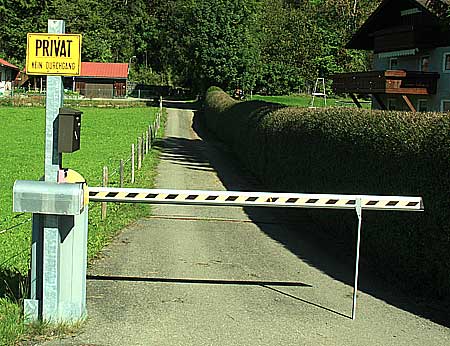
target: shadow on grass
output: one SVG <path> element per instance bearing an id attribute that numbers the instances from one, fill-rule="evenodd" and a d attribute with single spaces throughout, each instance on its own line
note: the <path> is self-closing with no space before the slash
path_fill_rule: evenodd
<path id="1" fill-rule="evenodd" d="M 20 273 L 4 269 L 0 271 L 0 298 L 10 298 L 16 301 L 22 299 L 26 292 L 26 288 L 27 278 Z"/>
<path id="2" fill-rule="evenodd" d="M 335 279 L 353 287 L 355 241 L 342 240 L 331 237 L 315 220 L 317 213 L 330 213 L 331 220 L 339 220 L 339 218 L 354 218 L 354 230 L 347 230 L 349 234 L 353 234 L 357 227 L 357 220 L 355 211 L 329 211 L 298 209 L 280 209 L 251 207 L 244 209 L 246 213 L 255 224 L 270 237 L 284 245 L 289 251 L 310 265 L 320 270 Z M 222 143 L 203 130 L 200 113 L 195 112 L 193 128 L 203 140 L 191 140 L 175 137 L 169 137 L 155 144 L 160 148 L 163 159 L 169 160 L 176 164 L 186 166 L 190 169 L 203 170 L 215 170 L 227 190 L 242 191 L 265 191 L 264 187 L 248 172 L 243 169 L 236 160 L 231 151 Z M 440 305 L 429 297 L 413 297 L 409 295 L 385 280 L 381 279 L 371 271 L 370 265 L 364 261 L 364 252 L 362 256 L 359 290 L 384 301 L 401 309 L 429 319 L 444 326 L 450 326 L 450 316 L 448 307 Z M 365 218 L 370 216 L 374 218 L 380 217 L 381 213 L 365 213 Z M 276 225 L 281 220 L 289 225 Z M 329 224 L 332 228 L 337 226 Z"/>

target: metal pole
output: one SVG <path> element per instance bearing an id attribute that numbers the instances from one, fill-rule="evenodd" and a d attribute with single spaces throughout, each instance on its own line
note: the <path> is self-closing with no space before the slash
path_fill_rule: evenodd
<path id="1" fill-rule="evenodd" d="M 361 235 L 362 217 L 362 203 L 359 197 L 356 201 L 355 207 L 358 219 L 358 228 L 357 235 L 356 254 L 355 267 L 354 288 L 353 293 L 352 316 L 352 320 L 356 320 L 356 308 L 357 300 L 358 284 L 359 270 L 360 248 Z"/>
<path id="2" fill-rule="evenodd" d="M 55 320 L 59 318 L 59 307 L 62 297 L 60 296 L 62 279 L 61 266 L 61 256 L 65 256 L 61 251 L 61 236 L 59 231 L 58 216 L 49 215 L 44 217 L 42 225 L 43 229 L 42 273 L 37 274 L 42 276 L 42 318 L 46 320 Z M 63 106 L 63 79 L 59 76 L 47 76 L 46 109 L 45 148 L 45 155 L 44 178 L 46 182 L 58 182 L 59 172 L 61 167 L 62 155 L 57 151 L 58 139 L 58 120 L 59 108 Z M 48 20 L 48 33 L 65 33 L 65 25 L 64 21 L 56 21 Z"/>
<path id="3" fill-rule="evenodd" d="M 71 216 L 45 215 L 33 215 L 33 229 L 31 269 L 31 294 L 30 299 L 24 299 L 24 313 L 29 321 L 40 319 L 48 321 L 71 321 L 78 320 L 84 316 L 86 311 L 85 306 L 86 253 L 87 235 L 87 205 L 80 215 Z M 46 182 L 59 182 L 62 163 L 62 156 L 58 151 L 58 119 L 59 109 L 63 106 L 64 96 L 63 79 L 59 76 L 47 76 L 46 110 L 44 176 Z M 65 23 L 61 20 L 48 20 L 48 33 L 61 34 L 65 33 Z"/>

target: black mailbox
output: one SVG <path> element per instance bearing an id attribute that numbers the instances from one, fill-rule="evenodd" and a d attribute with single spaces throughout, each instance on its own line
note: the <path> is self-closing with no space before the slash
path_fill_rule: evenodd
<path id="1" fill-rule="evenodd" d="M 59 111 L 58 124 L 59 122 L 58 135 L 58 153 L 71 153 L 79 150 L 80 146 L 81 113 L 82 115 L 81 111 L 70 108 L 60 108 Z"/>

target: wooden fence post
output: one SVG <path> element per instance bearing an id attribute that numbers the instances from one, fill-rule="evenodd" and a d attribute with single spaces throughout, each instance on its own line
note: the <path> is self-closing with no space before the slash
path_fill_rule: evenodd
<path id="1" fill-rule="evenodd" d="M 124 184 L 124 161 L 122 158 L 120 161 L 120 187 L 122 188 Z"/>
<path id="2" fill-rule="evenodd" d="M 131 183 L 134 183 L 135 181 L 135 146 L 133 143 L 131 146 Z"/>
<path id="3" fill-rule="evenodd" d="M 152 128 L 149 124 L 148 127 L 148 150 L 152 150 Z"/>
<path id="4" fill-rule="evenodd" d="M 145 155 L 145 133 L 143 133 L 141 139 L 142 137 L 142 152 L 141 150 L 142 156 L 142 162 L 144 161 Z"/>
<path id="5" fill-rule="evenodd" d="M 105 166 L 103 168 L 103 187 L 107 187 L 108 183 L 108 168 L 109 167 Z M 107 204 L 106 202 L 102 202 L 101 207 L 101 219 L 104 220 L 106 219 L 107 215 Z"/>
<path id="6" fill-rule="evenodd" d="M 138 143 L 137 154 L 138 158 L 137 169 L 140 170 L 142 165 L 142 138 L 140 137 L 138 137 Z"/>

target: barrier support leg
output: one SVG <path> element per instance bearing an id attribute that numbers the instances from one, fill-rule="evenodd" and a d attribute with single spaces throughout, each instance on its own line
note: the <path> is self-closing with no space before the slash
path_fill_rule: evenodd
<path id="1" fill-rule="evenodd" d="M 356 201 L 355 209 L 357 214 L 358 220 L 357 242 L 356 247 L 355 273 L 354 282 L 353 298 L 352 311 L 352 320 L 356 320 L 356 305 L 357 301 L 358 283 L 359 269 L 360 247 L 361 236 L 362 214 L 362 203 L 360 197 Z"/>

